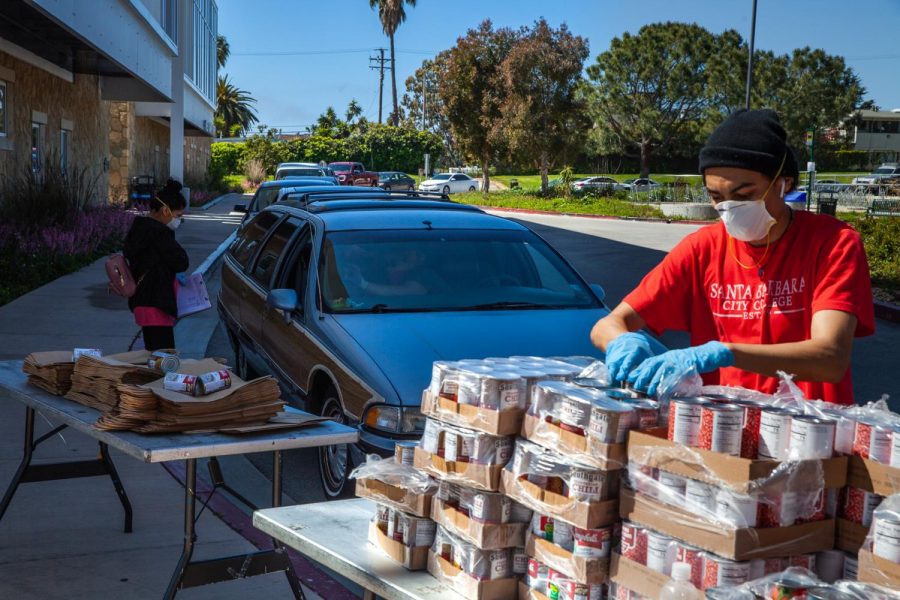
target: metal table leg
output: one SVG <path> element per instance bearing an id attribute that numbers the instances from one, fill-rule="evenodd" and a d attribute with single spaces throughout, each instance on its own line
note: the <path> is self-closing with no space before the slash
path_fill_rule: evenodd
<path id="1" fill-rule="evenodd" d="M 185 478 L 184 539 L 182 553 L 163 598 L 167 600 L 173 599 L 179 589 L 244 578 L 281 571 L 285 571 L 292 592 L 297 600 L 306 600 L 286 549 L 278 542 L 274 542 L 273 549 L 258 551 L 234 556 L 195 561 L 191 560 L 195 542 L 197 538 L 195 529 L 196 511 L 196 459 L 186 459 Z M 272 494 L 274 506 L 280 506 L 282 493 L 281 486 L 281 451 L 273 451 L 273 485 Z"/>
<path id="2" fill-rule="evenodd" d="M 34 433 L 35 409 L 26 406 L 23 458 L 0 503 L 0 518 L 1 520 L 20 484 L 74 478 L 109 475 L 125 512 L 124 532 L 128 533 L 132 532 L 132 507 L 108 451 L 108 446 L 100 441 L 100 455 L 94 459 L 32 465 L 31 461 L 37 446 L 67 428 L 66 424 L 59 426 L 44 434 L 35 440 Z"/>

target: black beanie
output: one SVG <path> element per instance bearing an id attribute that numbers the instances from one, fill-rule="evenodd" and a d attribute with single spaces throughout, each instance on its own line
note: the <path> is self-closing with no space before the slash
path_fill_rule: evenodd
<path id="1" fill-rule="evenodd" d="M 793 177 L 796 184 L 799 173 L 796 157 L 786 141 L 786 134 L 775 111 L 769 109 L 755 110 L 741 109 L 732 114 L 715 129 L 700 152 L 699 159 L 699 168 L 701 175 L 710 167 L 729 167 L 745 169 L 761 173 L 771 178 L 776 177 L 784 159 L 784 165 L 781 170 L 781 176 Z"/>

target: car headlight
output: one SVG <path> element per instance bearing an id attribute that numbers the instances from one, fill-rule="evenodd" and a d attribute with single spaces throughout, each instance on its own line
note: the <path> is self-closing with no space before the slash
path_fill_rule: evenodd
<path id="1" fill-rule="evenodd" d="M 381 404 L 373 404 L 366 410 L 363 420 L 367 427 L 375 430 L 398 434 L 412 434 L 421 433 L 424 428 L 425 417 L 418 408 L 410 407 L 403 407 Z"/>

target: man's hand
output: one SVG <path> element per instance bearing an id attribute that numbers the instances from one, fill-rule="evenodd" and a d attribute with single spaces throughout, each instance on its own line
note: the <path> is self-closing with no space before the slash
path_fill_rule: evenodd
<path id="1" fill-rule="evenodd" d="M 646 393 L 651 396 L 656 396 L 663 381 L 672 376 L 691 373 L 694 369 L 698 374 L 710 372 L 722 367 L 732 366 L 735 361 L 734 354 L 721 342 L 713 341 L 702 345 L 685 349 L 672 350 L 643 361 L 628 377 L 628 381 L 638 390 Z"/>
<path id="2" fill-rule="evenodd" d="M 624 333 L 615 338 L 606 345 L 606 365 L 613 383 L 627 380 L 633 369 L 655 355 L 646 337 L 638 333 Z"/>

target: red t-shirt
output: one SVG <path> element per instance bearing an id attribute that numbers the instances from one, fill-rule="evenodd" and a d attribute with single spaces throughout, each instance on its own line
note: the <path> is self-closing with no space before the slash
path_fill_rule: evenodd
<path id="1" fill-rule="evenodd" d="M 770 247 L 768 256 L 763 260 L 766 249 L 735 240 L 730 253 L 726 230 L 721 222 L 703 228 L 685 238 L 642 281 L 624 300 L 644 319 L 650 329 L 658 334 L 666 330 L 690 331 L 692 346 L 715 340 L 734 343 L 771 344 L 802 341 L 810 338 L 812 316 L 816 311 L 832 309 L 854 314 L 857 318 L 856 338 L 874 333 L 874 311 L 868 264 L 859 234 L 848 225 L 832 217 L 795 210 L 792 223 L 784 235 Z M 769 393 L 776 391 L 779 379 L 728 367 L 702 376 L 706 384 L 740 386 Z M 842 404 L 853 404 L 850 369 L 839 383 L 795 381 L 807 397 Z M 762 261 L 762 272 L 754 265 Z"/>

